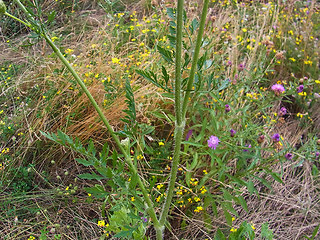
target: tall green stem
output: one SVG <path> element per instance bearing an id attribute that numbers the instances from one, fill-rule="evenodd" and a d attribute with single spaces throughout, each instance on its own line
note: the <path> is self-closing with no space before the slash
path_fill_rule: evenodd
<path id="1" fill-rule="evenodd" d="M 199 29 L 196 42 L 196 46 L 194 52 L 190 74 L 188 79 L 187 88 L 184 99 L 183 103 L 182 112 L 182 117 L 185 118 L 187 110 L 187 107 L 193 84 L 196 71 L 199 54 L 202 42 L 202 38 L 203 36 L 206 19 L 208 10 L 209 0 L 204 0 L 204 3 L 201 17 Z"/>
<path id="2" fill-rule="evenodd" d="M 176 126 L 180 126 L 182 122 L 181 101 L 181 71 L 181 63 L 182 43 L 182 39 L 183 19 L 183 10 L 184 0 L 178 0 L 177 13 L 177 17 L 176 38 L 176 43 L 175 64 L 175 108 L 176 122 Z"/>
<path id="3" fill-rule="evenodd" d="M 177 119 L 175 127 L 175 144 L 173 160 L 171 169 L 169 186 L 167 192 L 167 197 L 163 206 L 162 212 L 159 221 L 160 225 L 164 225 L 167 218 L 173 196 L 178 167 L 179 160 L 183 135 L 185 124 L 185 117 L 187 109 L 187 105 L 194 78 L 202 40 L 208 7 L 209 0 L 205 0 L 204 2 L 200 24 L 199 30 L 196 43 L 195 51 L 193 57 L 192 65 L 188 81 L 187 90 L 185 95 L 182 110 L 181 107 L 181 57 L 182 35 L 182 27 L 183 23 L 182 19 L 183 9 L 183 0 L 178 0 L 177 17 L 177 27 L 176 50 L 176 63 L 175 96 L 175 101 L 176 119 Z"/>
<path id="4" fill-rule="evenodd" d="M 159 222 L 160 222 L 160 225 L 164 225 L 167 218 L 173 196 L 179 160 L 181 144 L 185 123 L 186 122 L 182 119 L 181 98 L 181 63 L 182 41 L 183 17 L 183 10 L 184 0 L 178 0 L 177 11 L 177 17 L 176 40 L 175 67 L 175 113 L 176 117 L 174 138 L 175 140 L 175 144 L 174 151 L 173 160 L 171 168 L 169 186 L 168 186 L 166 199 L 163 206 L 162 211 Z"/>

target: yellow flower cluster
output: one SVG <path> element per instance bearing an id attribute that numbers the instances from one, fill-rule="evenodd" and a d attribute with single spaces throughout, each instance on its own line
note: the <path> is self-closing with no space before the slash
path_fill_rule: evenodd
<path id="1" fill-rule="evenodd" d="M 197 206 L 197 207 L 194 211 L 194 212 L 198 212 L 203 211 L 203 207 L 201 206 Z"/>

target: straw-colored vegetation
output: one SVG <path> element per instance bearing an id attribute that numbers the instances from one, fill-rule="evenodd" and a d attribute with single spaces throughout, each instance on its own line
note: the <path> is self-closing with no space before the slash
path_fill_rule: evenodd
<path id="1" fill-rule="evenodd" d="M 254 1 L 214 0 L 210 2 L 196 74 L 191 93 L 175 189 L 164 239 L 317 239 L 320 222 L 319 187 L 320 123 L 319 106 L 320 90 L 319 67 L 320 7 L 318 1 Z M 43 39 L 38 37 L 28 28 L 6 16 L 1 16 L 0 68 L 0 239 L 117 239 L 113 236 L 131 239 L 156 239 L 153 224 L 145 208 L 142 193 L 121 154 L 117 153 L 118 147 L 95 110 L 70 73 Z M 128 150 L 158 214 L 166 197 L 174 145 L 175 120 L 174 105 L 175 1 L 77 1 L 57 0 L 53 1 L 23 1 L 34 11 L 32 4 L 41 4 L 41 19 L 46 22 L 48 34 L 80 76 L 121 140 L 132 139 Z M 182 76 L 184 90 L 189 76 L 201 13 L 202 1 L 186 1 L 183 33 Z M 14 3 L 5 1 L 8 12 L 22 19 L 26 16 Z M 94 164 L 88 164 L 93 158 L 102 161 L 111 177 L 105 177 Z M 50 133 L 59 133 L 58 138 Z"/>

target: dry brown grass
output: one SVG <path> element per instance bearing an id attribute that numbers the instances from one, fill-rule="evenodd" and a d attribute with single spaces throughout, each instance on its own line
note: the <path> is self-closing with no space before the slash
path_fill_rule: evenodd
<path id="1" fill-rule="evenodd" d="M 320 186 L 318 178 L 314 178 L 311 173 L 312 164 L 307 160 L 300 166 L 296 166 L 299 161 L 293 162 L 286 162 L 274 166 L 273 170 L 282 175 L 283 184 L 275 181 L 270 178 L 268 180 L 273 182 L 271 191 L 261 184 L 256 182 L 255 186 L 260 194 L 256 196 L 245 194 L 249 210 L 248 214 L 241 209 L 238 209 L 240 217 L 236 220 L 235 224 L 245 220 L 254 224 L 257 230 L 257 238 L 259 239 L 262 224 L 268 222 L 270 229 L 273 231 L 275 239 L 283 240 L 288 239 L 303 239 L 304 236 L 311 236 L 313 231 L 320 223 L 320 213 L 319 204 L 320 198 L 318 192 Z"/>

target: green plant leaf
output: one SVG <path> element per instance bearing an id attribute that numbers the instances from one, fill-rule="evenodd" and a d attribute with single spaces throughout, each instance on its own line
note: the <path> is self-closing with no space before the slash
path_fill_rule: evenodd
<path id="1" fill-rule="evenodd" d="M 173 59 L 173 53 L 170 51 L 159 46 L 157 46 L 158 51 L 164 59 L 165 60 L 169 63 L 172 64 L 174 62 Z"/>
<path id="2" fill-rule="evenodd" d="M 47 24 L 53 23 L 51 22 L 54 20 L 56 16 L 56 11 L 52 11 L 48 16 Z"/>
<path id="3" fill-rule="evenodd" d="M 247 203 L 243 196 L 240 195 L 236 198 L 238 198 L 240 204 L 245 211 L 248 212 L 248 208 Z"/>
<path id="4" fill-rule="evenodd" d="M 126 231 L 122 231 L 118 233 L 113 236 L 115 238 L 122 238 L 127 237 L 125 238 L 132 236 L 133 230 L 130 230 Z"/>
<path id="5" fill-rule="evenodd" d="M 140 75 L 146 79 L 147 80 L 154 84 L 156 86 L 160 88 L 165 89 L 165 86 L 161 85 L 158 81 L 157 79 L 157 75 L 151 71 L 146 71 L 138 69 L 134 70 Z"/>
<path id="6" fill-rule="evenodd" d="M 252 180 L 251 180 L 247 182 L 247 188 L 250 193 L 253 194 L 256 190 L 254 186 L 254 184 Z"/>
<path id="7" fill-rule="evenodd" d="M 167 72 L 165 67 L 163 65 L 162 68 L 162 76 L 166 84 L 167 87 L 170 77 Z"/>
<path id="8" fill-rule="evenodd" d="M 95 166 L 95 168 L 100 174 L 106 178 L 111 178 L 113 177 L 113 173 L 111 169 L 109 167 L 103 166 Z"/>
<path id="9" fill-rule="evenodd" d="M 90 166 L 94 165 L 94 162 L 86 160 L 82 158 L 75 158 L 76 161 L 81 164 L 85 166 Z"/>
<path id="10" fill-rule="evenodd" d="M 228 225 L 231 226 L 232 224 L 232 217 L 228 210 L 227 209 L 224 203 L 222 206 L 224 214 L 226 220 Z"/>
<path id="11" fill-rule="evenodd" d="M 269 228 L 268 223 L 263 223 L 261 226 L 261 235 L 262 239 L 271 240 L 273 239 L 273 234 L 271 230 Z"/>
<path id="12" fill-rule="evenodd" d="M 103 187 L 100 185 L 97 184 L 93 187 L 91 187 L 85 188 L 86 191 L 91 194 L 97 198 L 104 198 L 109 195 L 109 193 L 105 191 Z"/>
<path id="13" fill-rule="evenodd" d="M 222 231 L 218 228 L 218 229 L 215 235 L 215 240 L 226 240 L 226 238 Z"/>

